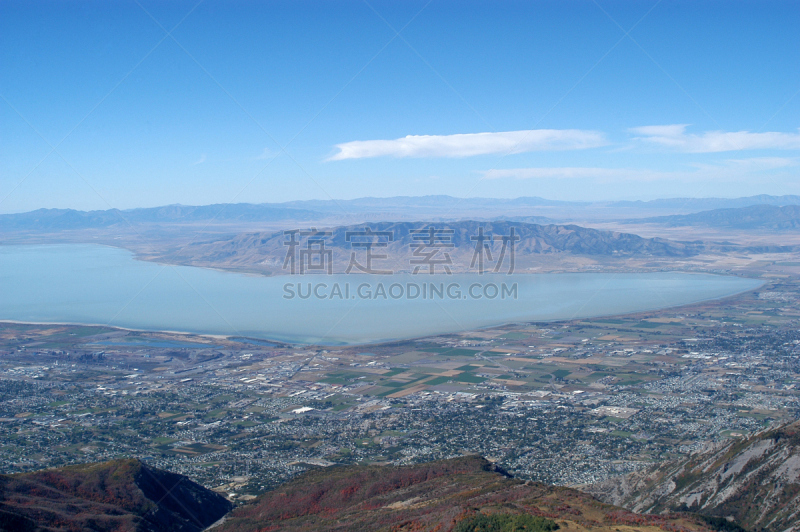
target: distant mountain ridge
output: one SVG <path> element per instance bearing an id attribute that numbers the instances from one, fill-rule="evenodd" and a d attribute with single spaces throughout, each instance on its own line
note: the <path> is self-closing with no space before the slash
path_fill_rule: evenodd
<path id="1" fill-rule="evenodd" d="M 688 226 L 705 226 L 717 228 L 742 229 L 747 230 L 758 229 L 779 231 L 800 229 L 800 205 L 791 205 L 777 206 L 766 204 L 736 208 L 719 209 L 684 215 L 675 215 L 634 220 L 629 220 L 628 223 L 650 223 L 663 225 L 671 227 Z"/>
<path id="2" fill-rule="evenodd" d="M 773 196 L 761 194 L 753 196 L 737 198 L 670 198 L 651 200 L 589 201 L 575 201 L 553 200 L 535 196 L 524 196 L 512 199 L 498 198 L 460 198 L 444 195 L 434 195 L 415 197 L 403 196 L 384 198 L 368 197 L 349 200 L 308 200 L 287 202 L 283 205 L 299 208 L 323 211 L 333 211 L 345 208 L 362 208 L 372 210 L 377 208 L 396 207 L 432 207 L 451 208 L 534 207 L 602 207 L 613 209 L 645 208 L 650 209 L 678 209 L 696 211 L 724 208 L 734 208 L 755 205 L 800 205 L 800 196 L 796 195 Z"/>
<path id="3" fill-rule="evenodd" d="M 721 446 L 641 472 L 610 479 L 584 489 L 605 502 L 622 506 L 634 511 L 654 514 L 673 511 L 690 511 L 713 517 L 730 518 L 747 529 L 777 532 L 800 530 L 800 422 L 795 422 L 739 440 L 732 440 Z"/>
<path id="4" fill-rule="evenodd" d="M 737 198 L 681 198 L 659 199 L 647 201 L 616 201 L 609 204 L 613 207 L 621 208 L 641 206 L 658 209 L 669 209 L 680 208 L 693 211 L 703 211 L 707 210 L 741 208 L 756 205 L 771 205 L 775 206 L 794 205 L 800 205 L 800 196 L 794 195 L 775 196 L 763 194 L 759 195 Z"/>
<path id="5" fill-rule="evenodd" d="M 246 203 L 193 206 L 179 204 L 148 208 L 83 211 L 72 209 L 40 209 L 24 213 L 0 215 L 0 231 L 56 231 L 124 227 L 130 224 L 160 224 L 227 223 L 234 222 L 247 223 L 292 221 L 309 221 L 335 218 L 362 217 L 384 220 L 418 218 L 468 218 L 495 219 L 540 216 L 544 213 L 551 218 L 571 219 L 584 212 L 594 215 L 600 213 L 625 218 L 648 211 L 669 211 L 683 213 L 725 208 L 737 208 L 758 205 L 771 205 L 775 206 L 800 205 L 800 196 L 775 196 L 763 195 L 732 199 L 716 198 L 676 198 L 645 201 L 616 201 L 590 202 L 551 200 L 539 197 L 499 198 L 460 198 L 443 195 L 417 197 L 361 198 L 349 200 L 310 200 L 255 204 Z"/>
<path id="6" fill-rule="evenodd" d="M 162 207 L 125 210 L 114 209 L 95 211 L 80 211 L 72 209 L 41 209 L 25 213 L 0 215 L 0 230 L 60 230 L 102 228 L 144 223 L 190 223 L 220 221 L 261 222 L 271 222 L 290 219 L 301 221 L 321 218 L 321 213 L 266 204 L 257 205 L 253 204 L 216 205 L 196 206 L 170 205 Z"/>
<path id="7" fill-rule="evenodd" d="M 383 198 L 377 197 L 367 197 L 348 200 L 303 200 L 287 202 L 283 204 L 295 208 L 305 208 L 327 212 L 345 209 L 364 210 L 377 210 L 389 208 L 413 208 L 417 207 L 451 209 L 459 208 L 466 209 L 474 209 L 511 206 L 517 207 L 532 206 L 589 206 L 592 202 L 552 200 L 539 197 L 520 197 L 511 199 L 499 198 L 460 198 L 447 195 L 428 195 L 426 196 L 400 196 Z"/>

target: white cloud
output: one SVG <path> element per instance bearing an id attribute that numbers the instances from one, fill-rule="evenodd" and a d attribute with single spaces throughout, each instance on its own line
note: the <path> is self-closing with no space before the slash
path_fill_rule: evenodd
<path id="1" fill-rule="evenodd" d="M 717 131 L 709 131 L 699 135 L 685 133 L 686 124 L 646 126 L 630 129 L 634 133 L 640 135 L 639 139 L 691 153 L 702 153 L 760 149 L 800 150 L 800 132 L 796 133 L 769 132 L 757 133 L 746 131 L 731 132 Z"/>
<path id="2" fill-rule="evenodd" d="M 528 168 L 494 169 L 483 172 L 485 179 L 594 179 L 601 182 L 626 181 L 657 181 L 661 180 L 694 181 L 701 179 L 724 181 L 755 177 L 764 172 L 797 166 L 799 161 L 794 158 L 763 158 L 729 159 L 715 164 L 701 163 L 693 164 L 691 170 L 665 171 L 649 169 L 585 167 L 538 167 Z"/>
<path id="3" fill-rule="evenodd" d="M 198 165 L 203 163 L 206 161 L 207 157 L 205 153 L 203 153 L 198 160 L 191 164 L 194 165 Z"/>
<path id="4" fill-rule="evenodd" d="M 339 151 L 328 160 L 356 159 L 386 156 L 397 157 L 465 157 L 478 155 L 516 153 L 535 151 L 587 149 L 607 145 L 607 141 L 602 133 L 595 131 L 569 129 L 565 130 L 541 129 L 491 133 L 493 132 L 447 135 L 411 135 L 393 140 L 378 140 L 354 141 L 336 145 Z"/>

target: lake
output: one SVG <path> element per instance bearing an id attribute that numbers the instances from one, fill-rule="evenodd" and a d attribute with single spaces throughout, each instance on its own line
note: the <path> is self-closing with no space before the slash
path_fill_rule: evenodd
<path id="1" fill-rule="evenodd" d="M 96 245 L 33 245 L 29 246 L 0 246 L 0 320 L 54 323 L 96 324 L 146 330 L 165 330 L 328 345 L 361 344 L 456 332 L 513 322 L 557 320 L 619 314 L 677 306 L 731 295 L 759 287 L 761 280 L 706 274 L 668 273 L 607 274 L 603 273 L 486 275 L 468 274 L 440 275 L 317 275 L 268 277 L 138 261 L 126 250 Z"/>

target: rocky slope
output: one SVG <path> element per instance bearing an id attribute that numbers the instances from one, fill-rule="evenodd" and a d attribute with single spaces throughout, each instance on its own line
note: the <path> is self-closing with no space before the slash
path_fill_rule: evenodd
<path id="1" fill-rule="evenodd" d="M 696 454 L 686 459 L 673 462 L 645 471 L 606 481 L 584 489 L 605 502 L 620 505 L 633 511 L 654 514 L 671 511 L 689 511 L 711 516 L 730 518 L 747 529 L 775 532 L 800 529 L 800 422 L 795 422 Z"/>
<path id="2" fill-rule="evenodd" d="M 137 460 L 119 460 L 102 463 L 67 467 L 14 475 L 0 475 L 0 531 L 47 531 L 60 530 L 79 531 L 196 532 L 204 529 L 222 517 L 232 508 L 232 504 L 223 497 L 195 483 L 183 476 L 152 468 Z"/>
<path id="3" fill-rule="evenodd" d="M 408 531 L 539 530 L 626 532 L 635 530 L 708 531 L 715 529 L 699 518 L 689 515 L 638 515 L 601 502 L 581 491 L 513 479 L 483 458 L 473 456 L 403 467 L 379 466 L 333 467 L 311 471 L 233 511 L 214 532 L 241 531 Z M 529 528 L 512 528 L 516 525 L 525 525 Z"/>

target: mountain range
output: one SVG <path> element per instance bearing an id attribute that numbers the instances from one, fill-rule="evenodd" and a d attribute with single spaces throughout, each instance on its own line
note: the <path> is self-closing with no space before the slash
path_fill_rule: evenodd
<path id="1" fill-rule="evenodd" d="M 234 508 L 228 500 L 180 475 L 166 472 L 132 459 L 57 468 L 35 472 L 0 476 L 0 531 L 90 530 L 94 531 L 193 532 L 210 528 L 218 532 L 367 531 L 495 532 L 522 530 L 533 532 L 656 532 L 786 532 L 800 528 L 800 422 L 796 421 L 745 437 L 731 438 L 692 455 L 578 489 L 520 480 L 477 454 L 412 465 L 360 465 L 317 467 Z"/>
<path id="2" fill-rule="evenodd" d="M 592 532 L 638 531 L 709 532 L 721 529 L 712 521 L 692 514 L 641 515 L 607 504 L 581 491 L 516 479 L 478 455 L 407 466 L 336 466 L 312 470 L 234 509 L 225 498 L 179 475 L 155 469 L 133 459 L 44 470 L 39 472 L 0 476 L 0 531 L 193 532 L 211 527 L 217 532 L 238 531 L 374 531 L 501 532 L 506 530 Z"/>
<path id="3" fill-rule="evenodd" d="M 124 210 L 115 209 L 92 211 L 81 211 L 70 209 L 40 209 L 25 213 L 0 215 L 0 230 L 29 230 L 50 231 L 105 228 L 116 226 L 124 227 L 134 224 L 170 224 L 175 223 L 186 224 L 218 222 L 271 222 L 285 220 L 305 221 L 319 219 L 320 213 L 312 211 L 265 204 L 258 205 L 250 204 L 217 204 L 202 206 L 193 206 L 173 205 L 161 207 Z"/>
<path id="4" fill-rule="evenodd" d="M 333 223 L 353 223 L 370 220 L 376 221 L 426 219 L 434 220 L 483 219 L 513 219 L 538 222 L 594 219 L 639 219 L 656 214 L 684 214 L 717 209 L 729 209 L 756 206 L 777 206 L 800 205 L 800 196 L 778 196 L 760 195 L 737 199 L 714 198 L 675 198 L 644 201 L 580 202 L 550 200 L 537 197 L 523 197 L 511 199 L 479 198 L 458 198 L 450 196 L 436 196 L 313 200 L 255 204 L 244 203 L 197 206 L 176 205 L 122 210 L 116 209 L 85 211 L 70 209 L 41 209 L 24 213 L 0 215 L 0 231 L 36 231 L 51 232 L 67 230 L 98 229 L 143 224 L 211 224 L 297 222 L 326 220 Z"/>
<path id="5" fill-rule="evenodd" d="M 407 268 L 416 262 L 423 264 L 422 255 L 436 250 L 433 260 L 445 260 L 448 256 L 454 267 L 471 265 L 482 230 L 484 242 L 494 261 L 499 261 L 503 251 L 503 237 L 507 237 L 504 261 L 507 266 L 511 261 L 510 240 L 513 234 L 515 257 L 527 260 L 534 256 L 566 254 L 611 257 L 648 256 L 657 257 L 685 257 L 694 255 L 706 248 L 702 243 L 686 243 L 657 238 L 645 238 L 632 234 L 593 229 L 572 225 L 543 225 L 504 221 L 483 222 L 467 221 L 433 223 L 423 222 L 381 222 L 299 232 L 294 236 L 283 231 L 247 233 L 228 235 L 175 247 L 151 258 L 158 261 L 199 266 L 274 272 L 282 270 L 290 249 L 287 245 L 293 237 L 296 243 L 296 261 L 303 258 L 298 254 L 313 249 L 330 251 L 333 272 L 346 271 L 354 252 L 359 263 L 366 263 L 366 250 L 353 243 L 368 241 L 373 243 L 372 254 L 385 256 L 384 264 Z M 317 253 L 312 259 L 317 262 L 320 257 Z"/>

